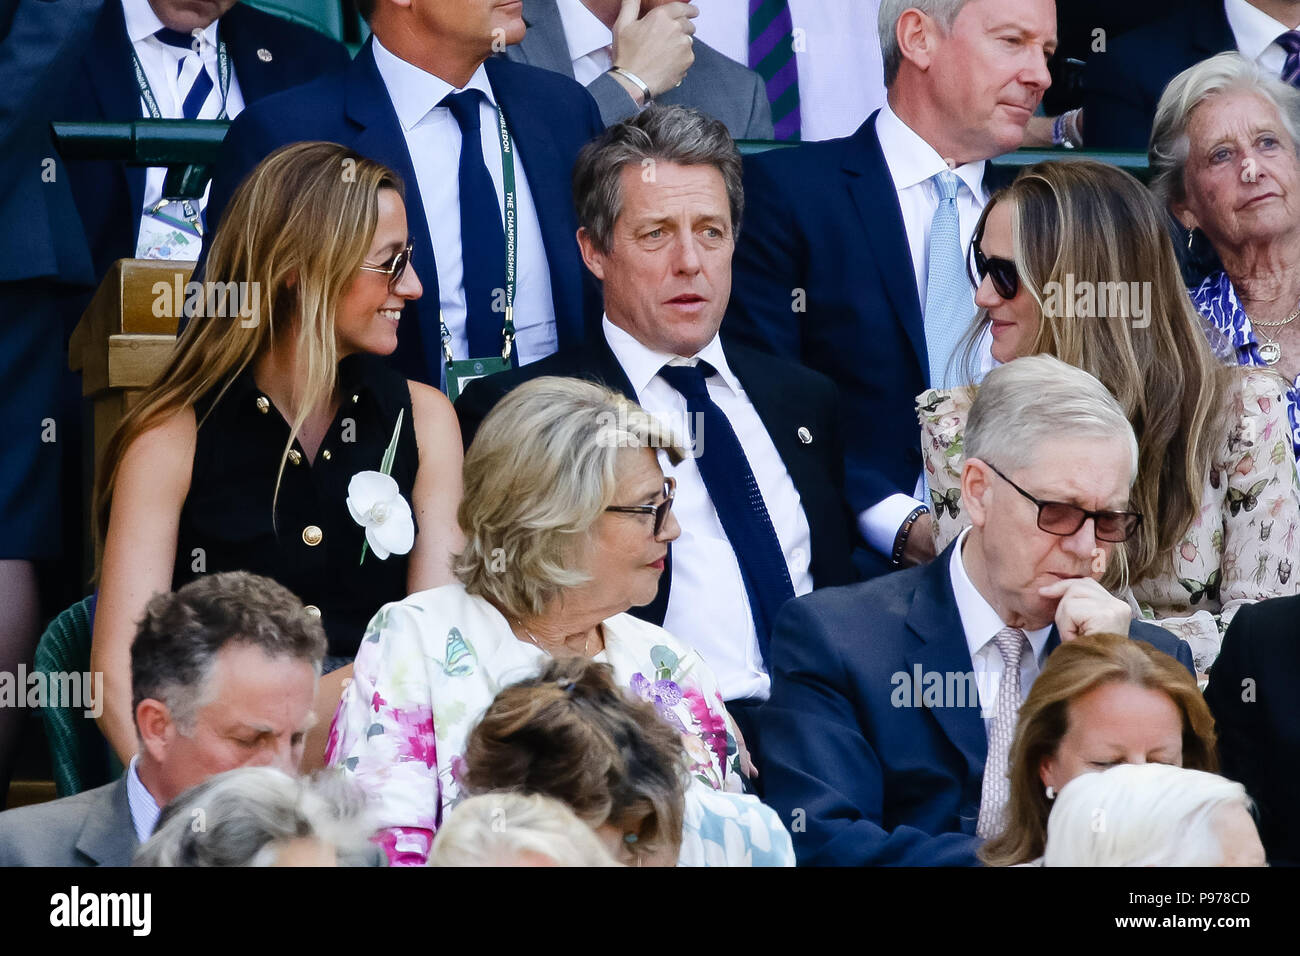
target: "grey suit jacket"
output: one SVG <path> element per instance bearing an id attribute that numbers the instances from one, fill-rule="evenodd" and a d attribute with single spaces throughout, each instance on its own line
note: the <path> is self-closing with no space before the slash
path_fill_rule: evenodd
<path id="1" fill-rule="evenodd" d="M 14 809 L 0 814 L 0 866 L 129 866 L 138 844 L 127 800 L 126 778 L 124 774 L 118 780 L 96 789 L 42 804 Z"/>
<path id="2" fill-rule="evenodd" d="M 733 138 L 768 140 L 774 138 L 771 111 L 762 79 L 757 73 L 739 64 L 697 39 L 694 44 L 695 61 L 678 88 L 666 92 L 655 100 L 659 104 L 693 107 L 725 124 Z M 511 60 L 561 73 L 572 78 L 574 74 L 561 18 L 555 0 L 523 0 L 523 13 L 528 30 L 521 43 L 506 48 L 505 56 Z M 604 74 L 586 87 L 596 101 L 603 121 L 608 126 L 626 119 L 637 113 L 637 106 L 625 89 L 610 75 Z"/>

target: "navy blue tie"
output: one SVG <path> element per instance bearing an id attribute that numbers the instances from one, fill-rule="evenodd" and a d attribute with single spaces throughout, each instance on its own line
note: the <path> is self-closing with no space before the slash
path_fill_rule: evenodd
<path id="1" fill-rule="evenodd" d="M 502 330 L 504 314 L 493 311 L 494 298 L 504 303 L 505 275 L 505 238 L 496 188 L 485 163 L 481 144 L 480 92 L 475 89 L 447 95 L 438 105 L 448 107 L 460 127 L 462 138 L 459 162 L 459 202 L 460 206 L 463 278 L 467 309 L 466 332 L 471 357 L 485 357 L 500 353 L 503 345 Z"/>
<path id="2" fill-rule="evenodd" d="M 779 608 L 795 595 L 784 553 L 745 453 L 726 415 L 709 397 L 705 379 L 716 371 L 703 360 L 695 366 L 665 365 L 658 374 L 685 398 L 697 444 L 697 466 L 723 528 L 731 544 L 742 572 L 762 656 L 767 662 L 771 628 Z M 702 423 L 702 434 L 695 423 Z"/>

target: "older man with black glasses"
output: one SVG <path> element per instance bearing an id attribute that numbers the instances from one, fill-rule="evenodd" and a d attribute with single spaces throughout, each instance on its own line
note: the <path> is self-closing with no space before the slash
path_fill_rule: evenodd
<path id="1" fill-rule="evenodd" d="M 1007 762 L 1020 704 L 1054 647 L 1085 633 L 1129 633 L 1193 668 L 1189 647 L 1157 627 L 1133 621 L 1131 608 L 1097 583 L 1119 544 L 1135 532 L 1143 517 L 1128 508 L 1139 461 L 1131 426 L 1114 398 L 1090 375 L 1044 355 L 1003 364 L 988 375 L 969 414 L 960 501 L 972 524 L 934 562 L 860 585 L 820 592 L 786 604 L 773 629 L 772 697 L 759 716 L 765 751 L 765 799 L 791 822 L 797 854 L 803 864 L 874 865 L 973 865 L 980 841 L 999 832 L 1008 791 Z"/>

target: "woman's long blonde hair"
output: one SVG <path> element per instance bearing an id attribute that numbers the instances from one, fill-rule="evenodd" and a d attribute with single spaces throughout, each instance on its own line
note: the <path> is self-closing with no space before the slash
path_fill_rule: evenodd
<path id="1" fill-rule="evenodd" d="M 1124 546 L 1129 578 L 1134 584 L 1170 568 L 1174 552 L 1199 512 L 1211 461 L 1224 435 L 1233 379 L 1238 371 L 1219 362 L 1208 344 L 1201 319 L 1188 297 L 1159 204 L 1137 180 L 1115 167 L 1090 160 L 1040 163 L 1025 169 L 1011 186 L 991 197 L 974 233 L 979 238 L 993 206 L 1004 202 L 1011 210 L 1013 255 L 1022 285 L 1038 304 L 1042 321 L 1025 354 L 1048 354 L 1095 376 L 1114 394 L 1132 424 L 1139 446 L 1139 469 L 1130 505 L 1146 517 L 1136 536 Z M 1113 306 L 1118 283 L 1150 290 L 1147 314 L 1137 317 L 1132 306 L 1116 315 L 1081 317 L 1057 311 L 1067 291 L 1089 288 Z M 974 381 L 978 348 L 991 320 L 982 308 L 954 357 L 968 380 Z"/>
<path id="2" fill-rule="evenodd" d="M 204 280 L 207 288 L 240 288 L 240 305 L 254 320 L 241 319 L 239 314 L 191 316 L 168 363 L 140 401 L 124 417 L 106 447 L 97 476 L 93 515 L 95 536 L 101 552 L 120 464 L 126 451 L 139 436 L 217 388 L 217 401 L 229 386 L 279 336 L 295 336 L 299 375 L 293 386 L 294 417 L 280 463 L 280 472 L 304 420 L 330 400 L 337 386 L 338 351 L 334 325 L 336 307 L 365 259 L 377 227 L 379 191 L 386 188 L 402 193 L 401 179 L 392 170 L 335 143 L 305 142 L 286 146 L 269 155 L 238 186 L 210 243 Z"/>

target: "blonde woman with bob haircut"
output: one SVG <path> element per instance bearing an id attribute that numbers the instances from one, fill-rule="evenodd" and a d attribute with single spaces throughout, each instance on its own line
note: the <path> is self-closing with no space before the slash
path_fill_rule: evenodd
<path id="1" fill-rule="evenodd" d="M 423 865 L 444 816 L 464 793 L 468 736 L 502 689 L 538 674 L 552 659 L 579 658 L 609 665 L 616 685 L 652 707 L 680 739 L 691 794 L 733 796 L 746 802 L 725 804 L 740 831 L 748 844 L 753 859 L 781 846 L 782 826 L 770 809 L 741 794 L 742 776 L 754 774 L 742 740 L 721 699 L 715 676 L 700 655 L 661 628 L 626 613 L 654 600 L 671 543 L 681 532 L 672 511 L 675 483 L 663 475 L 655 449 L 662 448 L 674 462 L 683 454 L 675 439 L 638 405 L 603 386 L 568 378 L 539 377 L 509 392 L 484 419 L 466 455 L 460 521 L 467 543 L 455 560 L 456 581 L 382 608 L 372 621 L 331 730 L 327 760 L 353 774 L 377 810 L 382 843 L 394 865 Z M 685 862 L 715 862 L 705 849 Z"/>
<path id="2" fill-rule="evenodd" d="M 1212 773 L 1156 764 L 1140 766 L 1117 766 L 1103 772 L 1080 777 L 1065 787 L 1050 814 L 1043 865 L 1051 867 L 1221 867 L 1266 866 L 1265 854 L 1252 814 L 1252 803 L 1242 785 Z"/>
<path id="3" fill-rule="evenodd" d="M 956 358 L 973 383 L 981 342 L 991 339 L 992 357 L 999 362 L 1044 353 L 1092 374 L 1115 396 L 1138 437 L 1139 465 L 1130 504 L 1145 520 L 1106 570 L 1102 584 L 1129 598 L 1136 611 L 1190 643 L 1198 671 L 1208 672 L 1233 614 L 1244 604 L 1298 592 L 1300 577 L 1291 572 L 1300 526 L 1300 491 L 1287 437 L 1285 381 L 1267 370 L 1227 367 L 1215 355 L 1183 285 L 1162 209 L 1147 190 L 1126 172 L 1098 162 L 1082 160 L 1028 166 L 1011 186 L 991 198 L 976 227 L 971 249 L 978 313 Z M 935 520 L 936 546 L 942 549 L 967 523 L 958 492 L 966 417 L 976 389 L 930 390 L 918 397 L 922 447 Z"/>
<path id="4" fill-rule="evenodd" d="M 91 667 L 104 673 L 105 708 L 99 725 L 124 765 L 136 751 L 128 651 L 135 624 L 152 594 L 176 589 L 200 574 L 229 570 L 252 571 L 284 584 L 324 626 L 330 645 L 316 704 L 321 739 L 307 741 L 305 767 L 321 764 L 325 726 L 369 619 L 383 603 L 451 580 L 450 556 L 461 544 L 454 513 L 460 498 L 461 441 L 454 413 L 444 396 L 427 386 L 407 381 L 382 361 L 395 350 L 402 306 L 423 291 L 412 269 L 401 182 L 391 170 L 333 143 L 298 143 L 270 154 L 240 185 L 210 245 L 205 284 L 226 294 L 200 297 L 218 313 L 191 315 L 168 364 L 111 438 L 98 473 L 94 514 L 103 545 Z"/>
<path id="5" fill-rule="evenodd" d="M 1050 656 L 1021 707 L 1010 757 L 1010 781 L 1005 830 L 982 846 L 979 856 L 987 865 L 1002 866 L 1035 863 L 1042 855 L 1053 798 L 1075 777 L 1125 763 L 1162 763 L 1210 772 L 1217 771 L 1213 718 L 1191 674 L 1176 660 L 1145 643 L 1114 634 L 1086 635 L 1061 644 Z"/>

